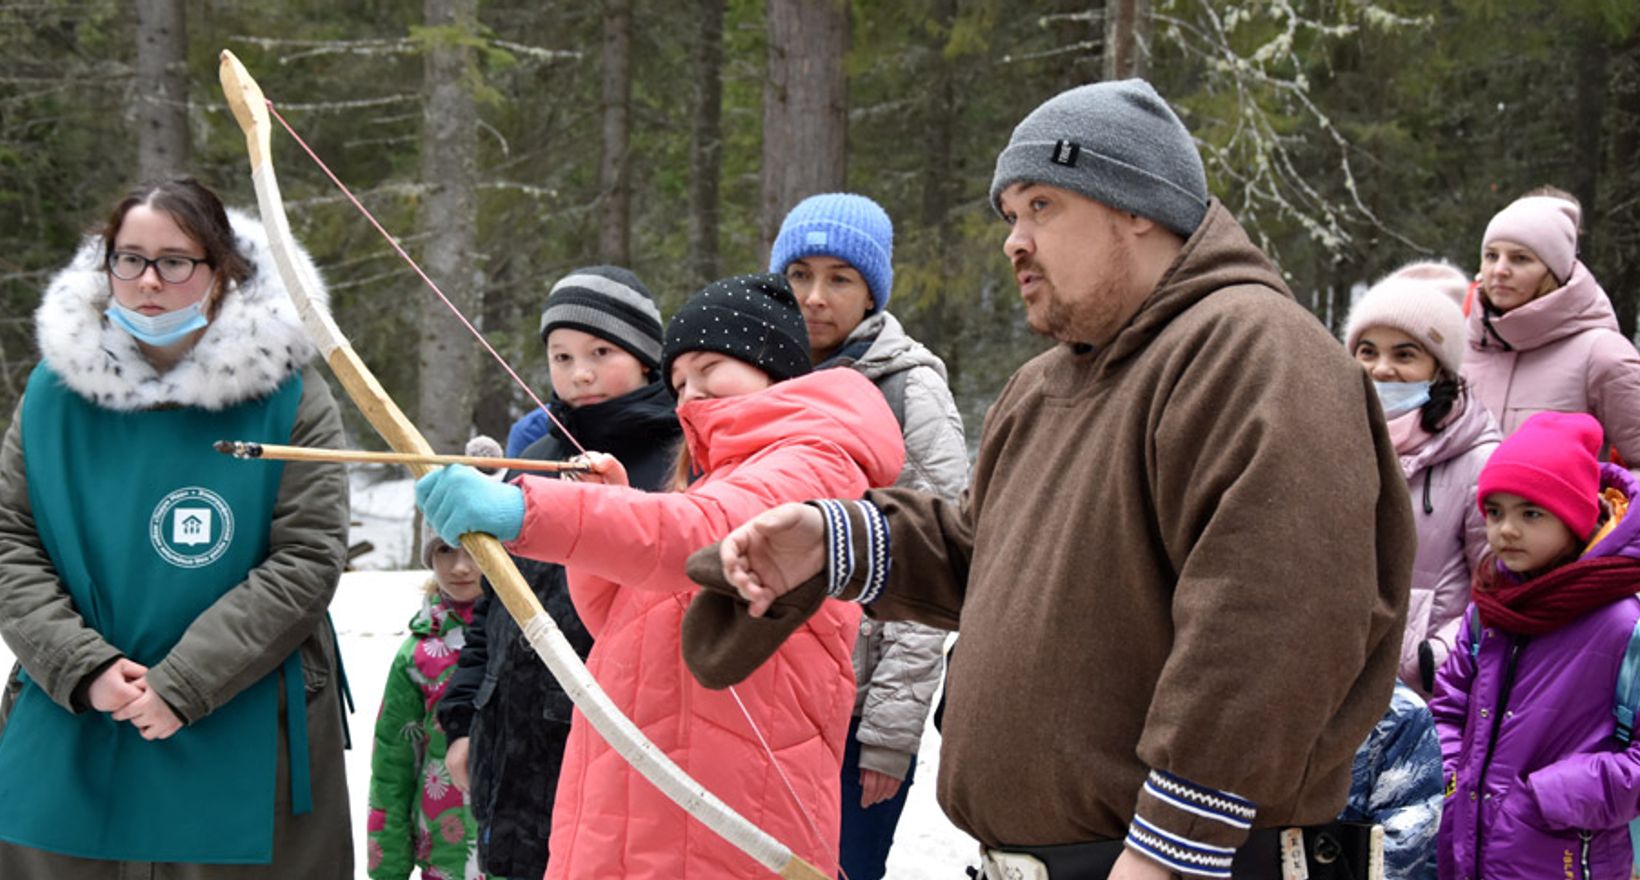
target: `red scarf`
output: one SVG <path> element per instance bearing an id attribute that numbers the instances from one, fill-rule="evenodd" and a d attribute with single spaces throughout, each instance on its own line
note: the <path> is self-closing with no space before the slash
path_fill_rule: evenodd
<path id="1" fill-rule="evenodd" d="M 1551 632 L 1593 610 L 1640 591 L 1640 560 L 1624 557 L 1599 557 L 1575 561 L 1521 583 L 1513 583 L 1507 578 L 1499 578 L 1495 585 L 1482 586 L 1479 578 L 1472 592 L 1483 624 L 1498 627 L 1513 634 L 1533 636 Z"/>

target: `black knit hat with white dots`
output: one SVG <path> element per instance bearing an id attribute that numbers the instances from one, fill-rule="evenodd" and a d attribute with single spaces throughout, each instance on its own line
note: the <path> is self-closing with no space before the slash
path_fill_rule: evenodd
<path id="1" fill-rule="evenodd" d="M 756 366 L 777 382 L 808 373 L 811 368 L 806 325 L 789 284 L 782 275 L 772 273 L 731 277 L 714 282 L 690 297 L 666 326 L 661 368 L 668 387 L 676 394 L 671 381 L 671 365 L 678 356 L 691 351 L 718 352 Z"/>

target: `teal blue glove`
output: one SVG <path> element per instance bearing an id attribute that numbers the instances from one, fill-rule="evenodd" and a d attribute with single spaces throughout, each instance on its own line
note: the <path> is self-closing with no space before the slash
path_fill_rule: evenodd
<path id="1" fill-rule="evenodd" d="M 415 487 L 416 500 L 429 524 L 450 546 L 459 546 L 460 535 L 471 532 L 488 533 L 503 541 L 515 540 L 521 530 L 525 513 L 524 495 L 519 487 L 489 479 L 467 465 L 450 465 L 431 472 L 417 481 Z"/>

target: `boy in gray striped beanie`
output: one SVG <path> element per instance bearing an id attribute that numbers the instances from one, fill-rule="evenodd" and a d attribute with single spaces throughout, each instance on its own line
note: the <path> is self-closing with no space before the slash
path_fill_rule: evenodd
<path id="1" fill-rule="evenodd" d="M 549 338 L 555 329 L 572 329 L 609 341 L 631 355 L 642 368 L 642 381 L 628 382 L 631 387 L 655 380 L 659 371 L 662 342 L 662 324 L 659 311 L 649 291 L 634 273 L 623 267 L 600 265 L 575 269 L 556 282 L 551 289 L 541 316 L 540 337 L 544 345 L 551 345 Z M 506 455 L 516 456 L 545 434 L 551 426 L 546 412 L 536 409 L 527 413 L 513 425 L 508 434 Z M 575 407 L 578 402 L 566 399 L 565 403 Z"/>
<path id="2" fill-rule="evenodd" d="M 651 372 L 659 369 L 663 332 L 660 314 L 651 294 L 634 273 L 622 267 L 603 265 L 576 269 L 558 281 L 551 289 L 541 319 L 540 335 L 544 345 L 551 331 L 558 327 L 568 327 L 592 334 L 613 342 L 633 355 Z"/>

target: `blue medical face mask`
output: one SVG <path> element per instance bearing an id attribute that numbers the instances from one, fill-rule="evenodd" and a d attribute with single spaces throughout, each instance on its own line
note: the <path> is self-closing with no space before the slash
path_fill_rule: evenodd
<path id="1" fill-rule="evenodd" d="M 206 326 L 208 322 L 202 311 L 202 301 L 162 314 L 150 316 L 127 308 L 112 300 L 105 313 L 112 322 L 128 332 L 135 338 L 154 347 L 164 347 L 174 344 L 189 334 Z"/>
<path id="2" fill-rule="evenodd" d="M 1430 390 L 1432 382 L 1427 380 L 1415 382 L 1373 382 L 1387 419 L 1393 419 L 1418 409 L 1430 400 Z"/>

